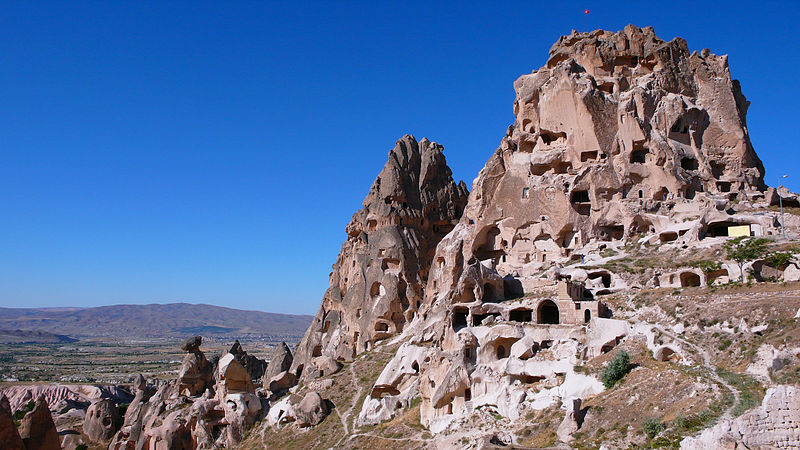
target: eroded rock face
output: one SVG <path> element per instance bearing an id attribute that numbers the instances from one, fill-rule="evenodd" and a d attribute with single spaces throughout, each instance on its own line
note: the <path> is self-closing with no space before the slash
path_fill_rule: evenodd
<path id="1" fill-rule="evenodd" d="M 306 427 L 316 425 L 321 422 L 330 411 L 327 404 L 317 392 L 311 390 L 295 408 L 296 422 L 299 427 Z"/>
<path id="2" fill-rule="evenodd" d="M 665 42 L 656 37 L 652 29 L 629 26 L 617 33 L 601 31 L 564 36 L 553 48 L 547 65 L 515 81 L 515 122 L 478 177 L 459 226 L 441 244 L 430 277 L 425 303 L 442 296 L 462 302 L 502 299 L 535 289 L 530 276 L 557 263 L 585 255 L 604 242 L 614 242 L 639 234 L 654 233 L 664 241 L 689 238 L 697 240 L 716 233 L 718 228 L 739 223 L 723 212 L 735 201 L 764 200 L 763 168 L 750 143 L 745 124 L 746 102 L 737 83 L 731 80 L 726 56 L 690 52 L 682 39 Z M 684 228 L 670 229 L 691 218 L 697 220 Z M 746 226 L 758 218 L 740 218 Z M 758 222 L 760 228 L 771 226 Z"/>
<path id="3" fill-rule="evenodd" d="M 229 353 L 234 355 L 237 360 L 250 375 L 250 379 L 259 380 L 263 377 L 267 367 L 267 362 L 247 353 L 242 347 L 237 339 L 229 351 Z"/>
<path id="4" fill-rule="evenodd" d="M 436 245 L 443 236 L 450 231 L 460 216 L 467 199 L 466 185 L 454 183 L 440 145 L 405 135 L 389 153 L 389 160 L 375 181 L 363 203 L 363 208 L 355 214 L 346 228 L 347 236 L 330 276 L 330 284 L 315 319 L 297 348 L 291 370 L 299 377 L 326 375 L 338 369 L 334 361 L 347 360 L 372 347 L 373 343 L 399 332 L 414 318 L 423 299 L 423 287 L 426 281 Z"/>
<path id="5" fill-rule="evenodd" d="M 22 440 L 13 421 L 13 416 L 8 399 L 4 395 L 0 395 L 0 446 L 5 449 L 14 450 L 25 450 Z"/>
<path id="6" fill-rule="evenodd" d="M 56 428 L 45 398 L 41 396 L 36 401 L 34 409 L 26 414 L 22 419 L 18 428 L 19 434 L 27 450 L 60 450 L 61 446 Z"/>
<path id="7" fill-rule="evenodd" d="M 726 58 L 706 51 L 690 53 L 685 40 L 662 41 L 651 28 L 628 27 L 618 32 L 598 31 L 564 36 L 552 47 L 547 65 L 515 81 L 514 122 L 476 179 L 458 225 L 439 242 L 428 274 L 422 305 L 405 330 L 411 343 L 433 343 L 424 351 L 403 346 L 384 372 L 358 418 L 364 424 L 390 419 L 409 395 L 421 395 L 421 422 L 435 432 L 480 405 L 490 405 L 512 420 L 528 409 L 542 409 L 559 401 L 596 394 L 604 388 L 596 379 L 573 372 L 572 366 L 610 350 L 631 332 L 647 335 L 643 330 L 631 330 L 624 321 L 611 320 L 596 296 L 628 289 L 632 280 L 588 262 L 601 260 L 601 250 L 636 239 L 639 244 L 679 248 L 738 232 L 757 235 L 777 234 L 774 214 L 745 214 L 744 208 L 772 203 L 777 195 L 763 184 L 764 169 L 750 143 L 745 120 L 748 103 L 731 77 Z M 737 275 L 724 265 L 712 274 L 689 268 L 677 273 L 648 272 L 646 286 L 697 286 Z M 677 348 L 653 349 L 664 359 L 682 360 Z M 418 367 L 413 372 L 404 368 L 413 361 Z"/>
<path id="8" fill-rule="evenodd" d="M 98 443 L 108 442 L 114 435 L 120 422 L 119 411 L 115 402 L 110 399 L 102 399 L 89 406 L 84 419 L 83 430 L 84 434 L 93 442 Z"/>
<path id="9" fill-rule="evenodd" d="M 194 396 L 202 394 L 206 389 L 213 386 L 213 366 L 206 358 L 204 354 L 199 348 L 203 339 L 199 335 L 186 340 L 182 345 L 182 349 L 187 353 L 184 358 L 179 374 L 179 381 L 178 390 L 181 394 L 189 396 Z"/>
<path id="10" fill-rule="evenodd" d="M 262 379 L 262 386 L 266 389 L 270 389 L 270 384 L 273 378 L 282 373 L 289 370 L 292 364 L 293 359 L 291 351 L 285 342 L 280 342 L 276 347 L 271 356 L 269 362 Z"/>
<path id="11" fill-rule="evenodd" d="M 752 409 L 736 419 L 726 420 L 702 432 L 698 437 L 688 437 L 681 442 L 680 448 L 688 450 L 715 448 L 795 448 L 800 447 L 800 428 L 798 424 L 800 420 L 800 390 L 795 386 L 781 385 L 768 389 L 760 407 Z"/>

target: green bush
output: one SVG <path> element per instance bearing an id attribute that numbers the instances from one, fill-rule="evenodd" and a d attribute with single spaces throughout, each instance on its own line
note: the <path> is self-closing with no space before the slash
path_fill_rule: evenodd
<path id="1" fill-rule="evenodd" d="M 653 439 L 657 435 L 665 429 L 664 425 L 656 419 L 647 419 L 643 424 L 643 431 L 649 439 Z"/>
<path id="2" fill-rule="evenodd" d="M 22 410 L 18 410 L 13 413 L 13 421 L 16 426 L 18 426 L 23 417 L 29 412 L 33 410 L 35 406 L 35 401 L 29 401 Z"/>
<path id="3" fill-rule="evenodd" d="M 601 380 L 606 388 L 610 389 L 632 369 L 630 362 L 630 355 L 623 350 L 620 350 L 601 374 Z"/>

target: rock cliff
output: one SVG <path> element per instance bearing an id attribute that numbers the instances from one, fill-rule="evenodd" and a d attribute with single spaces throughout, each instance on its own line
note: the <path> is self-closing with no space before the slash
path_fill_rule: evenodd
<path id="1" fill-rule="evenodd" d="M 330 274 L 330 286 L 324 295 L 320 309 L 296 350 L 291 369 L 298 378 L 327 375 L 339 370 L 339 361 L 347 361 L 370 348 L 376 341 L 401 332 L 416 315 L 424 296 L 424 290 L 436 246 L 441 238 L 451 231 L 461 215 L 467 200 L 467 188 L 463 182 L 456 184 L 444 156 L 442 146 L 424 139 L 419 142 L 412 136 L 406 134 L 389 153 L 388 161 L 376 179 L 363 203 L 363 208 L 354 214 L 346 229 L 347 236 Z"/>

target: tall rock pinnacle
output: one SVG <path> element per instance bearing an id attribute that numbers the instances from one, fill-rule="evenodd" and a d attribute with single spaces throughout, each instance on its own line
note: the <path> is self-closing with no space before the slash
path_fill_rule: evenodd
<path id="1" fill-rule="evenodd" d="M 406 134 L 389 153 L 387 163 L 376 179 L 363 203 L 363 208 L 354 214 L 346 228 L 347 236 L 330 275 L 330 286 L 324 296 L 320 309 L 297 349 L 292 367 L 297 376 L 326 374 L 339 369 L 337 361 L 348 360 L 370 348 L 376 341 L 400 332 L 415 316 L 424 295 L 423 291 L 436 247 L 441 238 L 452 229 L 463 211 L 468 195 L 466 184 L 454 182 L 440 145 L 424 139 L 419 142 L 412 136 Z"/>

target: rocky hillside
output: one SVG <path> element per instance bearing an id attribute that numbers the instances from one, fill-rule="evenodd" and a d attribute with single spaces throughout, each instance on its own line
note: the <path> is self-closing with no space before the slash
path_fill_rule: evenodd
<path id="1" fill-rule="evenodd" d="M 319 310 L 295 351 L 278 345 L 267 366 L 247 356 L 238 343 L 219 359 L 206 360 L 199 336 L 184 343 L 185 356 L 178 376 L 154 385 L 140 377 L 131 391 L 136 396 L 120 419 L 111 400 L 92 402 L 84 417 L 57 429 L 97 448 L 498 448 L 800 448 L 800 219 L 791 208 L 782 223 L 774 205 L 800 206 L 797 195 L 764 185 L 764 169 L 751 144 L 746 125 L 747 101 L 730 72 L 727 57 L 689 49 L 684 39 L 662 40 L 650 28 L 627 27 L 619 32 L 573 33 L 558 39 L 545 66 L 515 81 L 514 121 L 468 191 L 454 181 L 440 145 L 406 136 L 397 142 L 359 211 L 353 216 Z M 24 417 L 18 437 L 10 432 L 9 441 L 30 439 L 33 424 L 54 435 L 43 396 Z M 0 421 L 11 421 L 7 399 L 0 397 Z M 57 424 L 82 414 L 74 409 L 56 415 Z"/>
<path id="2" fill-rule="evenodd" d="M 797 205 L 797 195 L 765 186 L 764 169 L 751 144 L 746 125 L 747 101 L 730 72 L 727 58 L 705 50 L 691 52 L 683 39 L 661 40 L 652 29 L 629 26 L 618 32 L 571 33 L 555 43 L 545 66 L 515 81 L 514 122 L 476 179 L 457 225 L 436 245 L 421 303 L 401 327 L 389 327 L 374 315 L 339 330 L 319 319 L 306 334 L 321 342 L 353 336 L 372 336 L 363 356 L 357 346 L 345 356 L 324 345 L 314 347 L 315 361 L 327 361 L 326 370 L 302 371 L 304 382 L 269 410 L 264 444 L 291 445 L 293 411 L 303 394 L 312 390 L 344 401 L 347 408 L 323 433 L 390 439 L 415 438 L 415 448 L 432 439 L 438 445 L 471 447 L 485 443 L 539 446 L 678 446 L 713 449 L 725 441 L 749 445 L 800 443 L 797 381 L 782 374 L 796 372 L 800 350 L 792 341 L 800 299 L 789 286 L 752 293 L 748 310 L 718 310 L 742 293 L 739 282 L 791 282 L 800 279 L 795 246 L 782 236 L 775 205 L 781 195 L 787 204 Z M 374 281 L 394 273 L 381 254 L 365 254 L 357 266 L 372 268 Z M 346 313 L 372 311 L 384 297 L 380 288 L 371 296 L 355 295 Z M 317 435 L 303 439 L 303 446 L 341 445 L 349 438 L 336 442 Z M 342 382 L 358 385 L 355 403 L 338 395 Z M 791 214 L 786 220 L 788 236 L 797 236 L 799 219 Z M 363 241 L 372 241 L 374 229 L 361 229 Z M 696 438 L 690 436 L 716 423 L 717 427 Z M 387 360 L 379 370 L 365 361 Z M 353 381 L 336 373 L 350 370 Z"/>
<path id="3" fill-rule="evenodd" d="M 277 340 L 298 341 L 312 319 L 308 316 L 280 314 L 239 310 L 211 305 L 175 303 L 173 304 L 119 305 L 90 308 L 0 308 L 0 329 L 13 330 L 26 330 L 64 335 L 74 338 L 91 337 L 118 337 L 122 338 L 161 337 L 180 339 L 191 334 L 201 334 L 221 337 L 269 336 Z"/>

